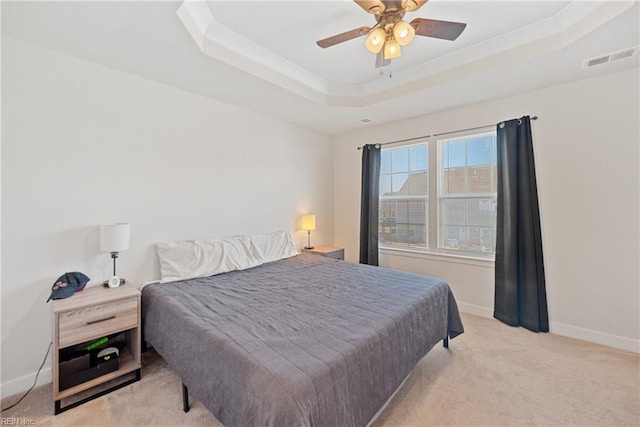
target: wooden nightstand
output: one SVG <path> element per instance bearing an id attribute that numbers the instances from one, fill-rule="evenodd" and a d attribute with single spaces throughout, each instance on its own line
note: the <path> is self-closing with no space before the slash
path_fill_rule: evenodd
<path id="1" fill-rule="evenodd" d="M 344 260 L 344 248 L 340 248 L 336 247 L 319 245 L 314 247 L 313 249 L 303 249 L 303 252 L 309 253 L 335 259 Z"/>
<path id="2" fill-rule="evenodd" d="M 53 388 L 56 414 L 139 380 L 141 365 L 141 325 L 140 292 L 128 283 L 116 288 L 106 288 L 102 286 L 88 287 L 68 298 L 53 301 Z M 104 337 L 117 335 L 116 340 L 121 339 L 121 348 L 119 352 L 118 369 L 79 383 L 77 374 L 87 373 L 86 364 L 89 356 L 76 354 L 76 350 Z M 132 374 L 133 378 L 90 396 L 61 408 L 61 400 L 111 380 L 122 377 L 127 374 Z M 76 359 L 69 361 L 62 361 L 64 354 L 73 352 Z M 68 363 L 75 363 L 82 368 L 68 370 Z M 61 362 L 65 372 L 61 376 Z"/>

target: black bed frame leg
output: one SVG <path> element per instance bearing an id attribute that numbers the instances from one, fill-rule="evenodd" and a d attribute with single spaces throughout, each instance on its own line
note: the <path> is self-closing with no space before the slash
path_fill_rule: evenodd
<path id="1" fill-rule="evenodd" d="M 443 340 L 443 344 L 444 348 L 449 348 L 449 339 L 448 334 Z"/>
<path id="2" fill-rule="evenodd" d="M 188 392 L 188 388 L 186 387 L 184 383 L 182 383 L 182 388 L 183 406 L 183 410 L 186 414 L 190 409 Z"/>

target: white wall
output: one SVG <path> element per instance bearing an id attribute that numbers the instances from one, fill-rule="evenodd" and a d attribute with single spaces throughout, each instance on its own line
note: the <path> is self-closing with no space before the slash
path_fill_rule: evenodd
<path id="1" fill-rule="evenodd" d="M 638 69 L 597 77 L 404 121 L 369 128 L 335 137 L 334 157 L 335 244 L 346 247 L 346 259 L 357 261 L 360 184 L 360 152 L 355 148 L 364 143 L 389 141 L 489 124 L 524 115 L 539 115 L 539 120 L 532 123 L 542 225 L 550 324 L 552 332 L 640 352 L 639 199 L 639 80 Z M 492 317 L 493 309 L 493 265 L 481 262 L 470 265 L 455 263 L 436 257 L 408 257 L 383 253 L 380 265 L 443 277 L 449 281 L 464 311 Z"/>
<path id="2" fill-rule="evenodd" d="M 333 139 L 308 129 L 5 37 L 2 41 L 2 335 L 2 397 L 28 388 L 51 340 L 51 304 L 45 304 L 53 281 L 65 271 L 82 271 L 92 278 L 91 285 L 110 277 L 110 257 L 98 251 L 98 223 L 128 221 L 131 225 L 131 247 L 118 259 L 118 274 L 137 284 L 159 277 L 153 243 L 157 241 L 256 233 L 284 229 L 296 230 L 298 215 L 309 212 L 318 214 L 318 228 L 312 239 L 318 243 L 333 244 Z M 306 240 L 305 232 L 295 231 L 300 248 Z M 40 383 L 50 381 L 49 362 Z"/>

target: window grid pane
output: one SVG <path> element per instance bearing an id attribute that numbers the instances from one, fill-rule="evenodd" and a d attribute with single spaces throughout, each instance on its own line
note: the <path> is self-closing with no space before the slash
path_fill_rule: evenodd
<path id="1" fill-rule="evenodd" d="M 428 222 L 427 199 L 415 199 L 411 200 L 401 199 L 392 200 L 386 199 L 380 202 L 380 212 L 379 241 L 381 246 L 386 247 L 415 248 L 426 249 L 428 240 L 427 226 Z"/>
<path id="2" fill-rule="evenodd" d="M 479 253 L 495 253 L 496 235 L 496 197 L 489 198 L 459 198 L 441 199 L 440 204 L 439 249 Z"/>
<path id="3" fill-rule="evenodd" d="M 441 142 L 442 152 L 442 163 L 440 167 L 440 195 L 454 195 L 488 193 L 495 193 L 497 189 L 497 169 L 495 135 L 486 135 L 481 137 L 471 137 L 467 139 Z"/>

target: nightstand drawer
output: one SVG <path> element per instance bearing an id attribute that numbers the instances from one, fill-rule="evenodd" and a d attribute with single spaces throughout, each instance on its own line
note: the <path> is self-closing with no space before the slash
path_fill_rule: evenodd
<path id="1" fill-rule="evenodd" d="M 59 313 L 58 327 L 59 341 L 59 347 L 63 347 L 75 344 L 95 338 L 111 334 L 115 332 L 138 326 L 138 298 L 130 298 L 122 300 L 95 305 Z"/>

